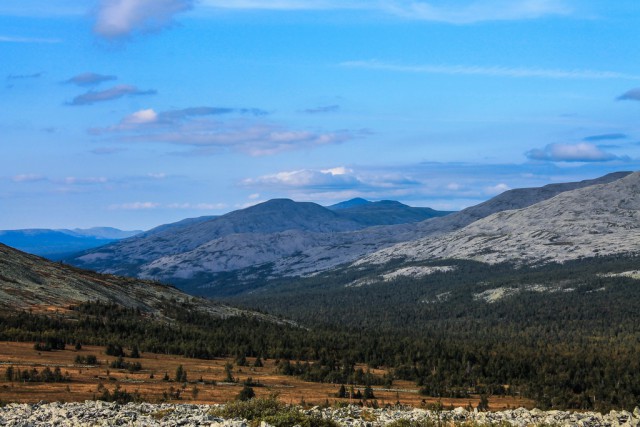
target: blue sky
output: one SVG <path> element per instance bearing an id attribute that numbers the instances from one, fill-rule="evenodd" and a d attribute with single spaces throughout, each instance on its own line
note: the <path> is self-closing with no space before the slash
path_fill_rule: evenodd
<path id="1" fill-rule="evenodd" d="M 410 205 L 452 210 L 478 203 L 506 189 L 597 177 L 611 171 L 640 169 L 640 64 L 635 54 L 640 43 L 640 11 L 636 1 L 540 0 L 63 0 L 0 0 L 0 229 L 111 226 L 143 229 L 188 217 L 219 214 L 280 196 L 327 205 L 354 197 L 399 200 Z"/>

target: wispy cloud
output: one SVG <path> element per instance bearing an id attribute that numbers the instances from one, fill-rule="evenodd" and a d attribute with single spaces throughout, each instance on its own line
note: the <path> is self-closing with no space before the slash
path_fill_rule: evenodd
<path id="1" fill-rule="evenodd" d="M 603 162 L 621 159 L 620 157 L 605 151 L 600 147 L 591 143 L 583 142 L 574 144 L 550 144 L 541 149 L 534 149 L 527 152 L 526 155 L 530 160 L 560 162 Z"/>
<path id="2" fill-rule="evenodd" d="M 78 85 L 79 86 L 91 86 L 99 84 L 103 82 L 116 80 L 118 78 L 113 75 L 104 75 L 96 73 L 90 72 L 86 72 L 77 75 L 65 81 L 65 83 Z"/>
<path id="3" fill-rule="evenodd" d="M 408 19 L 442 22 L 453 24 L 469 24 L 488 21 L 504 21 L 537 19 L 543 17 L 553 15 L 568 15 L 572 13 L 572 9 L 562 0 L 483 0 L 467 1 L 461 4 L 441 6 L 432 1 L 405 0 L 407 1 L 389 1 L 383 2 L 382 7 L 390 12 Z"/>
<path id="4" fill-rule="evenodd" d="M 594 135 L 588 136 L 583 138 L 583 141 L 590 142 L 608 141 L 613 140 L 619 140 L 628 138 L 628 135 L 621 133 L 610 133 L 608 134 L 604 134 Z"/>
<path id="5" fill-rule="evenodd" d="M 83 185 L 102 184 L 107 183 L 108 179 L 105 177 L 79 177 L 69 176 L 62 179 L 62 183 L 69 185 Z"/>
<path id="6" fill-rule="evenodd" d="M 19 174 L 17 175 L 16 175 L 11 178 L 13 182 L 20 183 L 30 183 L 44 181 L 47 179 L 43 176 L 38 174 Z"/>
<path id="7" fill-rule="evenodd" d="M 255 178 L 250 178 L 243 180 L 242 185 L 253 187 L 258 186 L 304 188 L 309 189 L 354 188 L 359 187 L 365 184 L 355 175 L 353 170 L 343 167 L 336 167 L 334 168 L 319 170 L 312 170 L 308 169 L 291 171 L 284 171 Z"/>
<path id="8" fill-rule="evenodd" d="M 92 148 L 91 153 L 98 155 L 109 155 L 124 151 L 126 151 L 126 148 L 122 147 L 99 147 L 94 149 L 93 150 Z"/>
<path id="9" fill-rule="evenodd" d="M 127 96 L 153 95 L 158 92 L 154 90 L 141 90 L 132 85 L 118 85 L 102 91 L 90 91 L 75 97 L 69 104 L 74 106 L 89 105 L 99 102 L 103 102 L 118 99 Z"/>
<path id="10" fill-rule="evenodd" d="M 228 9 L 293 11 L 306 10 L 364 10 L 375 11 L 396 16 L 405 19 L 430 21 L 454 24 L 468 24 L 486 21 L 494 21 L 535 19 L 547 16 L 572 14 L 573 10 L 568 6 L 566 1 L 558 0 L 470 0 L 442 5 L 442 2 L 414 0 L 383 0 L 379 1 L 363 0 L 203 0 L 203 4 L 210 7 Z"/>
<path id="11" fill-rule="evenodd" d="M 640 101 L 640 88 L 635 88 L 626 92 L 618 97 L 617 100 L 625 100 Z"/>
<path id="12" fill-rule="evenodd" d="M 610 71 L 545 69 L 520 67 L 503 67 L 497 66 L 493 67 L 450 65 L 406 65 L 390 63 L 373 60 L 366 61 L 351 61 L 340 63 L 342 67 L 409 73 L 459 75 L 474 75 L 492 77 L 535 78 L 564 79 L 617 79 L 640 80 L 640 75 L 636 75 Z M 640 88 L 636 95 L 640 100 Z M 621 97 L 620 99 L 630 99 Z"/>
<path id="13" fill-rule="evenodd" d="M 48 177 L 44 175 L 28 173 L 29 174 L 19 174 L 12 177 L 11 180 L 17 183 L 29 183 L 46 181 L 47 182 L 60 185 L 75 186 L 82 186 L 91 185 L 106 184 L 109 180 L 105 177 L 85 177 L 69 176 L 61 178 L 53 177 Z"/>
<path id="14" fill-rule="evenodd" d="M 0 36 L 0 43 L 33 43 L 52 44 L 61 43 L 62 41 L 61 39 L 51 38 L 23 37 L 13 36 Z"/>
<path id="15" fill-rule="evenodd" d="M 127 210 L 132 211 L 162 209 L 204 211 L 212 211 L 225 209 L 229 206 L 223 203 L 164 203 L 150 202 L 148 201 L 144 202 L 136 201 L 138 202 L 133 202 L 108 205 L 108 210 Z"/>
<path id="16" fill-rule="evenodd" d="M 167 174 L 163 172 L 155 172 L 153 173 L 148 173 L 146 176 L 153 179 L 157 180 L 161 180 L 167 178 Z"/>
<path id="17" fill-rule="evenodd" d="M 206 211 L 227 209 L 228 205 L 224 203 L 171 203 L 166 205 L 166 208 L 170 209 L 189 210 L 206 210 Z"/>
<path id="18" fill-rule="evenodd" d="M 638 162 L 627 158 L 621 158 L 615 162 L 590 162 L 574 163 L 569 167 L 565 164 L 548 161 L 528 162 L 521 164 L 487 164 L 454 162 L 446 163 L 427 162 L 380 166 L 353 165 L 345 167 L 283 171 L 242 180 L 240 186 L 260 193 L 260 198 L 287 197 L 301 201 L 313 201 L 325 204 L 331 204 L 355 197 L 362 197 L 369 200 L 398 200 L 412 206 L 427 206 L 438 209 L 455 210 L 476 204 L 494 195 L 512 188 L 536 187 L 552 183 L 578 181 L 597 177 L 621 169 L 630 170 L 639 168 Z"/>
<path id="19" fill-rule="evenodd" d="M 11 74 L 7 76 L 8 81 L 9 80 L 17 80 L 32 79 L 36 79 L 42 77 L 43 73 L 41 72 L 37 72 L 39 73 L 25 74 Z"/>
<path id="20" fill-rule="evenodd" d="M 265 110 L 254 108 L 241 108 L 211 107 L 201 106 L 170 110 L 162 112 L 157 112 L 152 109 L 146 109 L 137 111 L 125 117 L 116 125 L 105 128 L 94 128 L 90 129 L 90 133 L 97 135 L 115 132 L 134 131 L 142 131 L 146 129 L 174 126 L 180 123 L 196 118 L 206 116 L 216 116 L 234 114 L 254 116 L 263 116 L 269 114 Z"/>
<path id="21" fill-rule="evenodd" d="M 266 111 L 258 108 L 238 108 L 216 107 L 208 107 L 192 107 L 181 109 L 171 110 L 159 113 L 156 118 L 159 123 L 174 123 L 178 121 L 193 117 L 202 116 L 212 116 L 230 114 L 235 113 L 244 115 L 263 116 L 270 114 Z"/>
<path id="22" fill-rule="evenodd" d="M 316 114 L 331 113 L 339 111 L 340 107 L 339 105 L 327 105 L 329 106 L 324 106 L 313 108 L 312 108 L 301 110 L 301 112 L 308 114 Z"/>
<path id="23" fill-rule="evenodd" d="M 129 202 L 131 203 L 113 204 L 108 207 L 109 210 L 146 210 L 155 209 L 161 206 L 159 203 L 151 202 Z"/>
<path id="24" fill-rule="evenodd" d="M 511 189 L 507 184 L 503 183 L 498 183 L 498 184 L 491 186 L 485 187 L 484 190 L 485 194 L 493 196 L 502 193 Z"/>
<path id="25" fill-rule="evenodd" d="M 221 150 L 230 149 L 254 156 L 270 155 L 289 150 L 341 143 L 365 135 L 366 131 L 355 131 L 343 130 L 325 133 L 312 131 L 291 129 L 257 118 L 266 114 L 263 110 L 252 108 L 238 108 L 195 107 L 186 109 L 157 112 L 152 109 L 140 110 L 122 119 L 118 124 L 105 128 L 95 128 L 88 131 L 95 135 L 112 135 L 122 141 L 161 142 L 196 147 L 196 154 L 214 154 Z M 254 118 L 235 118 L 231 120 L 220 120 L 216 117 L 233 113 Z"/>
<path id="26" fill-rule="evenodd" d="M 358 169 L 340 166 L 324 169 L 306 169 L 290 171 L 283 171 L 254 178 L 247 178 L 239 184 L 244 187 L 261 189 L 267 191 L 275 191 L 279 194 L 285 193 L 297 200 L 330 200 L 348 197 L 365 197 L 374 199 L 404 196 L 422 191 L 427 187 L 426 183 L 403 171 L 390 168 L 383 170 L 374 170 Z"/>
<path id="27" fill-rule="evenodd" d="M 101 0 L 97 13 L 94 29 L 95 33 L 108 39 L 114 39 L 127 37 L 135 33 L 142 33 L 162 30 L 172 24 L 175 15 L 193 8 L 194 0 Z"/>

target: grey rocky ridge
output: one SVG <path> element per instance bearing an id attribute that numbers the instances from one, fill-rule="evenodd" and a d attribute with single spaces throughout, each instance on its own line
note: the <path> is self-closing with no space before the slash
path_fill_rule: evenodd
<path id="1" fill-rule="evenodd" d="M 247 419 L 223 419 L 211 413 L 220 405 L 206 405 L 131 403 L 123 405 L 98 401 L 67 403 L 9 404 L 0 408 L 0 424 L 7 427 L 46 426 L 74 427 L 79 426 L 109 426 L 116 425 L 139 426 L 185 426 L 246 427 L 252 424 Z M 419 423 L 428 420 L 438 424 L 449 425 L 507 425 L 520 427 L 540 425 L 553 426 L 576 426 L 587 427 L 605 426 L 609 427 L 626 426 L 634 427 L 640 424 L 640 409 L 636 408 L 633 412 L 623 411 L 612 411 L 607 414 L 592 412 L 580 412 L 528 410 L 523 408 L 493 412 L 481 412 L 460 408 L 438 411 L 410 408 L 362 408 L 357 405 L 343 408 L 324 408 L 316 407 L 302 411 L 308 414 L 332 420 L 342 426 L 365 427 L 382 427 L 401 420 Z M 268 423 L 262 422 L 260 427 L 269 427 Z"/>
<path id="2" fill-rule="evenodd" d="M 501 211 L 478 220 L 461 229 L 435 238 L 431 236 L 393 246 L 371 254 L 359 260 L 356 264 L 382 264 L 394 259 L 413 261 L 454 258 L 475 260 L 491 264 L 508 261 L 519 263 L 538 264 L 552 261 L 557 262 L 614 254 L 637 254 L 640 250 L 640 172 L 636 172 L 614 181 L 567 191 L 524 208 Z"/>
<path id="3" fill-rule="evenodd" d="M 215 295 L 217 279 L 228 272 L 236 272 L 235 282 L 260 280 L 311 275 L 351 262 L 386 248 L 395 248 L 386 252 L 390 254 L 403 246 L 393 246 L 423 238 L 439 238 L 498 212 L 529 207 L 565 192 L 600 184 L 610 183 L 625 177 L 630 172 L 618 172 L 597 179 L 571 183 L 552 184 L 543 187 L 511 190 L 480 204 L 455 213 L 436 217 L 428 211 L 409 211 L 407 206 L 390 202 L 369 203 L 360 199 L 326 208 L 310 203 L 298 203 L 287 200 L 276 200 L 218 217 L 189 220 L 157 228 L 141 235 L 86 252 L 68 260 L 75 265 L 107 273 L 122 274 L 170 282 L 195 293 Z M 418 222 L 420 215 L 431 216 Z"/>
<path id="4" fill-rule="evenodd" d="M 169 301 L 189 303 L 192 309 L 218 317 L 225 317 L 247 315 L 276 321 L 269 316 L 235 308 L 222 304 L 188 295 L 173 287 L 154 282 L 101 274 L 82 270 L 25 253 L 0 244 L 0 312 L 11 313 L 22 311 L 45 312 L 57 309 L 66 309 L 71 306 L 86 302 L 100 302 L 114 304 L 124 307 L 137 309 L 148 315 L 163 316 L 163 305 Z"/>

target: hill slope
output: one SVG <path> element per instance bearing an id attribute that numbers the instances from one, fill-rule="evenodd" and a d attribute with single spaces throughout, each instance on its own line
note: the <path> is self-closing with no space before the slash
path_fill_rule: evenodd
<path id="1" fill-rule="evenodd" d="M 196 310 L 222 317 L 241 315 L 244 311 L 189 296 L 172 287 L 153 282 L 118 277 L 80 270 L 63 264 L 51 262 L 45 259 L 16 250 L 0 243 L 0 311 L 13 313 L 20 310 L 41 311 L 64 310 L 70 306 L 85 302 L 99 301 L 117 304 L 122 307 L 135 308 L 150 314 L 162 315 L 161 306 L 169 301 L 192 303 Z"/>
<path id="2" fill-rule="evenodd" d="M 551 198 L 524 208 L 499 212 L 474 222 L 460 230 L 435 238 L 429 237 L 391 247 L 363 258 L 358 263 L 383 263 L 395 258 L 403 258 L 412 261 L 440 258 L 455 258 L 470 259 L 490 263 L 513 261 L 532 263 L 552 261 L 563 261 L 602 255 L 638 253 L 640 249 L 640 173 L 636 172 L 614 181 L 563 192 Z"/>

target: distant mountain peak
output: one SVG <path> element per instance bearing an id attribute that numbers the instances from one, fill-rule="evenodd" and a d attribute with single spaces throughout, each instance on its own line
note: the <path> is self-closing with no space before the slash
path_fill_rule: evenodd
<path id="1" fill-rule="evenodd" d="M 349 200 L 338 203 L 333 205 L 327 206 L 328 209 L 335 210 L 339 210 L 357 206 L 360 206 L 369 204 L 373 202 L 371 202 L 365 199 L 361 198 L 357 197 L 359 198 L 353 198 Z"/>

